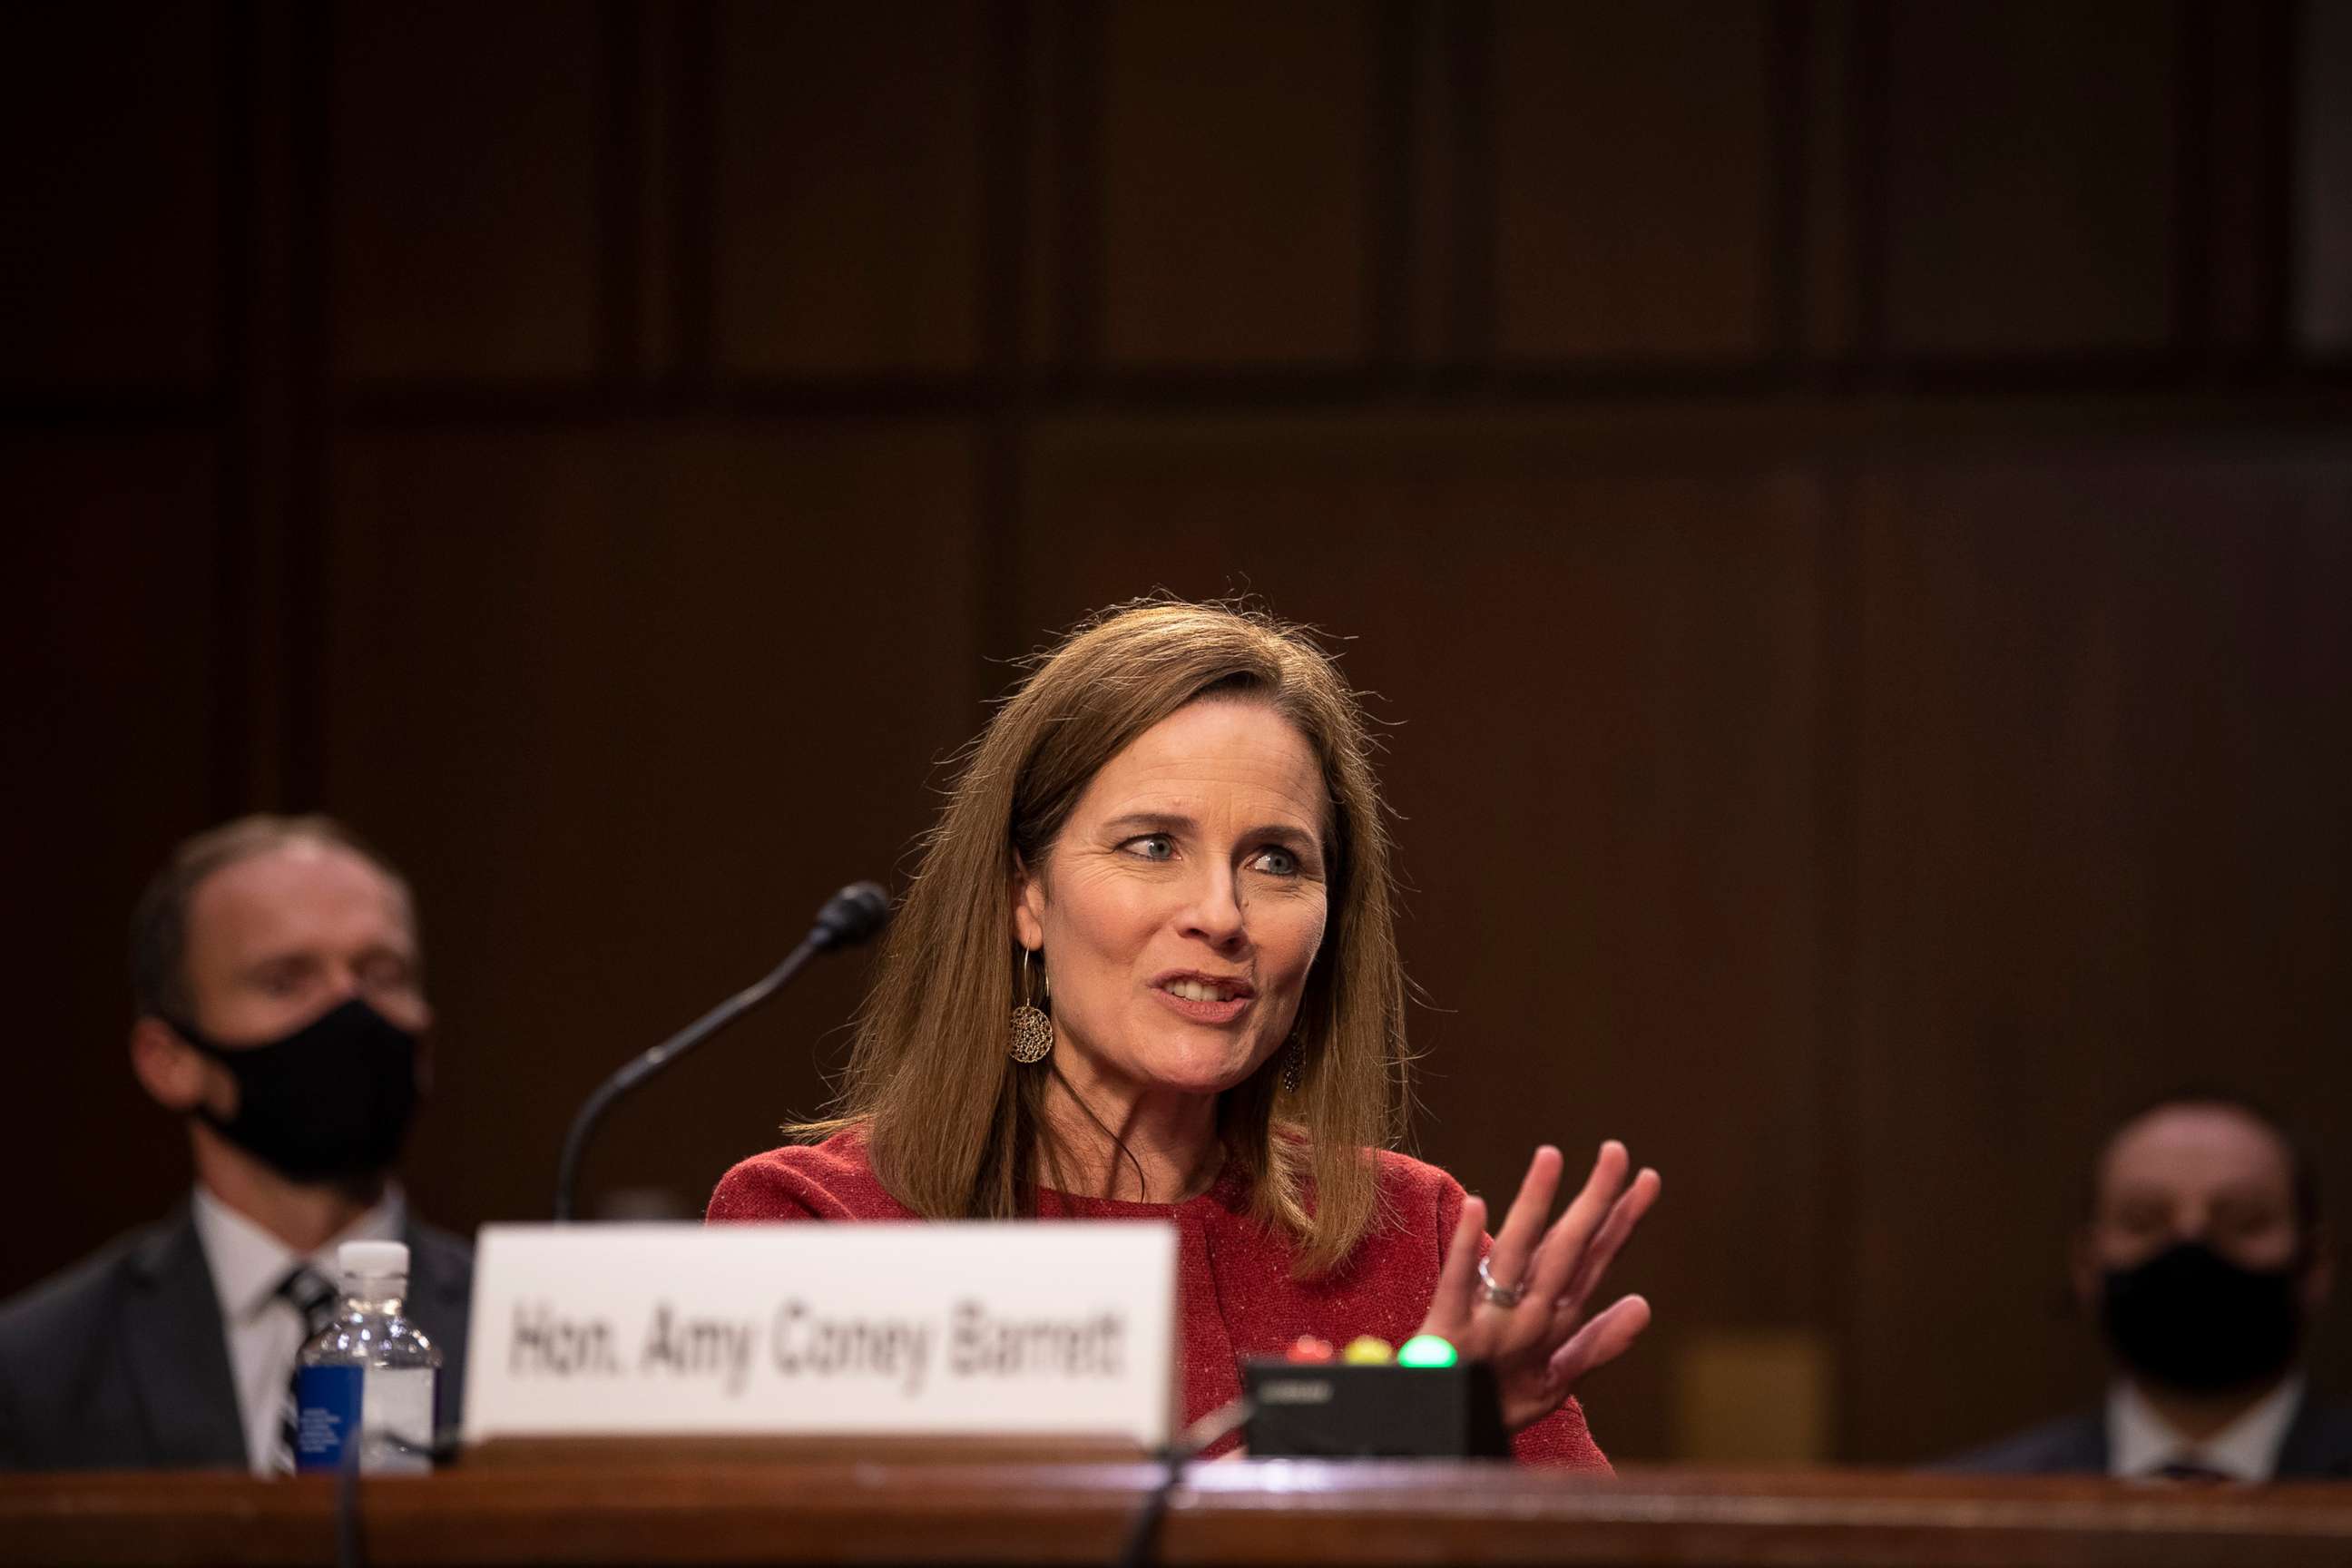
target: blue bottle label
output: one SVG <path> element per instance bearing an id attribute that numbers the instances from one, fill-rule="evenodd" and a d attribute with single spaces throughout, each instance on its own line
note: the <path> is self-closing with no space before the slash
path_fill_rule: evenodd
<path id="1" fill-rule="evenodd" d="M 296 1394 L 297 1410 L 294 1457 L 297 1472 L 334 1471 L 343 1464 L 346 1443 L 358 1443 L 361 1432 L 363 1367 L 352 1364 L 303 1367 L 298 1374 Z"/>

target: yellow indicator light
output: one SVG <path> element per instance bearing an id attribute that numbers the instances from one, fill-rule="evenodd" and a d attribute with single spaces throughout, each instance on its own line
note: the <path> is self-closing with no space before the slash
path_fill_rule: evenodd
<path id="1" fill-rule="evenodd" d="M 1394 1359 L 1391 1348 L 1387 1342 L 1372 1336 L 1365 1335 L 1351 1341 L 1341 1352 L 1341 1361 L 1350 1364 L 1387 1364 Z"/>
<path id="2" fill-rule="evenodd" d="M 1455 1347 L 1443 1337 L 1433 1334 L 1420 1334 L 1407 1341 L 1396 1352 L 1395 1361 L 1399 1366 L 1421 1368 L 1444 1368 L 1455 1365 L 1460 1358 Z"/>

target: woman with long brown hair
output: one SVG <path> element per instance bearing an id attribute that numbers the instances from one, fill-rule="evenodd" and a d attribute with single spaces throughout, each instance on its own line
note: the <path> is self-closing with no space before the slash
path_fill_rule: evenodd
<path id="1" fill-rule="evenodd" d="M 1439 1333 L 1494 1369 L 1520 1456 L 1602 1468 L 1571 1390 L 1583 1373 L 1622 1352 L 1648 1322 L 1647 1303 L 1630 1296 L 1588 1316 L 1601 1274 L 1659 1191 L 1654 1171 L 1630 1177 L 1622 1145 L 1604 1143 L 1582 1190 L 1548 1226 L 1563 1165 L 1557 1149 L 1541 1148 L 1491 1245 L 1483 1204 L 1438 1169 L 1393 1152 L 1406 1101 L 1405 984 L 1394 942 L 1390 848 L 1362 712 L 1329 658 L 1302 632 L 1249 610 L 1158 600 L 1106 611 L 1041 661 L 971 749 L 892 929 L 858 1028 L 837 1116 L 793 1129 L 797 1142 L 735 1166 L 713 1194 L 711 1220 L 1072 1217 L 1166 1218 L 1178 1226 L 1187 1419 L 1236 1395 L 1240 1357 L 1277 1354 L 1295 1339 Z"/>

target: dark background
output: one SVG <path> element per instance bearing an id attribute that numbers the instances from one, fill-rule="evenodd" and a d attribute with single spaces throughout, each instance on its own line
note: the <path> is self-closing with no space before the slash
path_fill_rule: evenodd
<path id="1" fill-rule="evenodd" d="M 1385 721 L 1425 1058 L 1419 1150 L 1498 1194 L 1538 1139 L 1622 1137 L 1668 1174 L 1667 1198 L 1621 1272 L 1660 1309 L 1652 1339 L 1586 1390 L 1613 1454 L 1912 1459 L 2090 1395 L 2099 1373 L 2063 1279 L 2088 1153 L 2114 1116 L 2181 1078 L 2227 1079 L 2303 1119 L 2339 1211 L 2351 1197 L 2352 910 L 2352 5 L 2282 3 L 1396 0 L 844 5 L 549 3 L 51 5 L 0 12 L 0 602 L 14 1072 L 0 1160 L 10 1289 L 166 1205 L 186 1181 L 180 1131 L 140 1097 L 123 1058 L 127 908 L 174 837 L 244 809 L 330 807 L 383 843 L 417 884 L 440 1010 L 439 1084 L 408 1168 L 418 1205 L 448 1225 L 544 1215 L 562 1125 L 608 1068 L 767 967 L 843 880 L 903 873 L 942 775 L 1024 653 L 1087 609 L 1150 589 L 1248 590 L 1335 633 Z M 592 1199 L 650 1185 L 686 1204 L 822 1095 L 863 970 L 838 961 L 619 1114 L 592 1162 Z M 2352 1354 L 2339 1309 L 2320 1353 L 2340 1388 Z"/>

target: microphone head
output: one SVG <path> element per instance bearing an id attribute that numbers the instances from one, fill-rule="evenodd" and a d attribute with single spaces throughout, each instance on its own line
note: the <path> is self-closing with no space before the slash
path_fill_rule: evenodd
<path id="1" fill-rule="evenodd" d="M 830 899 L 816 915 L 813 935 L 821 946 L 829 949 L 854 946 L 866 942 L 880 931 L 889 919 L 890 906 L 887 891 L 873 881 L 861 881 L 846 886 Z"/>

